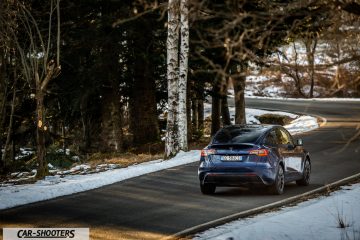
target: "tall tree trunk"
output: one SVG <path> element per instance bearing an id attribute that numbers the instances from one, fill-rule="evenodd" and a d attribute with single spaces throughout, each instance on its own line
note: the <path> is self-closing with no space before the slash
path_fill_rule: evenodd
<path id="1" fill-rule="evenodd" d="M 245 72 L 245 67 L 240 67 L 239 65 L 238 70 L 238 76 L 233 78 L 234 93 L 235 99 L 235 124 L 244 124 L 246 123 L 245 104 L 245 94 L 244 96 L 245 90 L 245 83 L 246 79 Z"/>
<path id="2" fill-rule="evenodd" d="M 155 81 L 152 77 L 150 71 L 144 70 L 139 69 L 144 67 L 148 70 L 149 66 L 145 66 L 150 62 L 142 62 L 142 65 L 138 60 L 136 65 L 135 63 L 135 71 L 134 82 L 132 90 L 132 96 L 130 100 L 130 128 L 133 135 L 133 143 L 136 145 L 157 141 L 159 138 L 159 129 L 156 108 L 155 85 Z"/>
<path id="3" fill-rule="evenodd" d="M 61 26 L 61 22 L 60 5 L 60 1 L 62 0 L 56 0 L 57 19 L 57 38 L 56 36 L 57 41 L 56 43 L 57 47 L 56 54 L 57 52 L 56 59 L 57 66 L 60 66 L 60 48 Z"/>
<path id="4" fill-rule="evenodd" d="M 36 72 L 35 76 L 36 80 L 36 100 L 37 126 L 36 130 L 37 154 L 38 169 L 37 170 L 36 178 L 40 179 L 45 177 L 47 175 L 48 171 L 48 167 L 46 163 L 45 154 L 46 156 L 45 137 L 45 133 L 47 129 L 47 127 L 45 123 L 45 115 L 44 98 L 44 94 L 41 88 L 41 83 L 39 77 L 39 76 Z"/>
<path id="5" fill-rule="evenodd" d="M 62 146 L 64 154 L 66 153 L 66 132 L 65 125 L 64 121 L 61 121 L 60 124 L 61 132 Z"/>
<path id="6" fill-rule="evenodd" d="M 91 146 L 91 132 L 90 130 L 91 126 L 90 122 L 89 115 L 86 110 L 87 108 L 87 103 L 88 99 L 87 94 L 86 95 L 81 97 L 80 104 L 80 114 L 82 126 L 82 143 L 79 147 L 79 150 L 83 153 L 87 153 Z"/>
<path id="7" fill-rule="evenodd" d="M 189 80 L 187 83 L 187 97 L 186 108 L 187 114 L 186 112 L 187 120 L 187 140 L 189 143 L 192 139 L 193 134 L 192 119 L 192 113 L 191 115 L 192 109 L 192 104 L 194 100 L 192 94 L 191 83 Z"/>
<path id="8" fill-rule="evenodd" d="M 179 25 L 179 7 L 178 0 L 169 0 L 168 21 L 167 51 L 167 70 L 168 92 L 168 106 L 167 123 L 167 127 L 165 145 L 165 158 L 169 158 L 175 155 L 178 151 L 179 147 L 178 136 L 177 137 L 178 131 L 177 121 L 178 115 L 178 97 L 179 77 L 178 70 L 179 62 L 178 58 L 179 54 L 179 33 L 178 29 Z"/>
<path id="9" fill-rule="evenodd" d="M 189 43 L 189 27 L 188 16 L 189 12 L 188 7 L 188 0 L 180 0 L 180 45 L 179 60 L 180 58 L 179 67 L 179 100 L 178 123 L 178 127 L 179 149 L 181 150 L 188 151 L 187 126 L 187 116 L 186 106 L 187 106 L 186 102 L 187 96 L 186 98 L 187 93 L 186 89 L 187 87 L 188 65 Z"/>
<path id="10" fill-rule="evenodd" d="M 153 75 L 154 67 L 151 60 L 147 59 L 144 53 L 152 52 L 152 44 L 148 45 L 143 43 L 151 39 L 152 35 L 151 29 L 143 31 L 141 37 L 134 32 L 133 47 L 135 48 L 134 53 L 134 70 L 133 75 L 134 80 L 132 86 L 132 94 L 130 98 L 130 128 L 133 135 L 133 141 L 134 145 L 139 145 L 152 142 L 159 140 L 159 126 L 157 114 L 156 91 L 156 86 L 155 79 Z M 145 29 L 149 28 L 146 23 L 142 23 Z"/>
<path id="11" fill-rule="evenodd" d="M 7 135 L 4 147 L 4 152 L 2 156 L 2 162 L 4 163 L 4 167 L 6 167 L 6 164 L 7 154 L 9 150 L 8 148 L 12 139 L 13 133 L 13 124 L 14 120 L 13 120 L 15 109 L 16 91 L 17 78 L 16 74 L 16 70 L 14 67 L 13 72 L 14 70 L 13 79 L 14 83 L 13 84 L 13 90 L 11 103 L 11 107 L 9 119 L 9 124 L 7 132 Z M 1 147 L 0 149 L 1 151 Z"/>
<path id="12" fill-rule="evenodd" d="M 48 168 L 47 163 L 45 158 L 46 154 L 45 139 L 45 134 L 48 128 L 45 123 L 46 118 L 45 117 L 45 109 L 44 100 L 47 87 L 50 81 L 55 78 L 60 74 L 61 67 L 55 64 L 54 60 L 50 60 L 46 67 L 46 74 L 44 79 L 40 79 L 38 72 L 35 71 L 35 82 L 36 92 L 35 96 L 36 100 L 37 125 L 36 136 L 37 134 L 37 150 L 38 170 L 36 176 L 38 179 L 43 178 L 48 174 Z"/>
<path id="13" fill-rule="evenodd" d="M 222 80 L 221 93 L 221 109 L 222 121 L 223 125 L 231 125 L 230 112 L 229 112 L 227 96 L 228 84 L 228 78 L 227 80 L 224 76 Z"/>
<path id="14" fill-rule="evenodd" d="M 295 57 L 294 62 L 295 60 L 295 65 L 294 69 L 295 73 L 293 74 L 293 78 L 295 81 L 296 86 L 298 94 L 303 97 L 305 97 L 305 94 L 303 93 L 302 86 L 302 78 L 299 73 L 300 69 L 298 68 L 300 68 L 298 63 L 299 59 L 298 54 L 299 56 L 297 49 L 296 44 L 297 43 L 293 42 L 293 47 L 295 55 Z"/>
<path id="15" fill-rule="evenodd" d="M 198 106 L 198 99 L 194 98 L 193 98 L 191 107 L 192 109 L 192 128 L 195 133 L 199 132 L 198 131 L 199 124 L 199 120 L 198 117 L 199 119 Z"/>
<path id="16" fill-rule="evenodd" d="M 200 82 L 198 85 L 199 88 L 197 92 L 197 102 L 198 102 L 196 107 L 197 109 L 197 117 L 198 125 L 197 125 L 199 136 L 200 138 L 203 134 L 204 130 L 204 98 L 203 94 L 205 89 L 205 85 L 204 82 Z"/>
<path id="17" fill-rule="evenodd" d="M 5 51 L 3 51 L 1 56 L 1 60 L 0 60 L 2 64 L 0 66 L 0 133 L 4 132 L 6 115 L 6 111 L 7 91 L 7 84 L 5 83 L 6 73 L 6 69 L 5 71 L 6 66 L 5 59 Z M 1 173 L 3 169 L 4 171 L 5 164 L 3 160 L 2 153 L 1 149 L 3 149 L 3 139 L 1 135 L 0 137 L 0 171 Z"/>
<path id="18" fill-rule="evenodd" d="M 340 80 L 340 69 L 341 65 L 339 64 L 337 64 L 336 67 L 336 72 L 334 77 L 334 81 L 331 87 L 331 89 L 337 88 L 336 89 L 335 91 L 338 92 L 338 91 L 341 87 Z M 339 61 L 341 58 L 341 52 L 339 44 L 337 42 L 336 47 L 337 60 Z"/>
<path id="19" fill-rule="evenodd" d="M 117 88 L 111 87 L 111 89 L 107 89 L 106 93 L 104 95 L 102 106 L 102 113 L 101 136 L 100 134 L 101 141 L 100 145 L 102 151 L 109 152 L 109 151 L 114 152 L 121 152 L 123 148 L 123 140 L 122 123 L 121 114 L 120 99 L 117 93 Z"/>
<path id="20" fill-rule="evenodd" d="M 309 97 L 313 99 L 314 85 L 315 65 L 314 59 L 315 55 L 315 52 L 317 44 L 317 39 L 316 37 L 314 38 L 309 38 L 305 40 L 306 51 L 308 64 L 308 72 L 310 80 L 310 88 Z"/>
<path id="21" fill-rule="evenodd" d="M 201 135 L 201 137 L 204 131 L 204 100 L 202 99 L 198 99 L 197 109 L 198 117 L 198 131 Z"/>
<path id="22" fill-rule="evenodd" d="M 212 96 L 212 109 L 211 118 L 212 122 L 211 127 L 211 136 L 214 136 L 216 132 L 220 129 L 221 125 L 220 117 L 221 115 L 221 95 L 220 84 L 221 80 L 218 76 L 216 81 L 215 79 L 215 83 L 213 87 Z"/>

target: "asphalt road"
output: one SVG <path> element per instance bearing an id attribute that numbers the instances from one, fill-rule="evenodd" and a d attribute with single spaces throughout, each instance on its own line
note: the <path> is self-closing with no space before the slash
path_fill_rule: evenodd
<path id="1" fill-rule="evenodd" d="M 305 148 L 310 151 L 313 171 L 311 185 L 307 187 L 299 187 L 294 184 L 286 185 L 284 194 L 280 196 L 274 196 L 259 190 L 250 191 L 244 188 L 218 188 L 215 196 L 203 196 L 199 190 L 197 175 L 197 163 L 182 166 L 146 175 L 97 189 L 73 195 L 11 209 L 0 212 L 0 227 L 10 226 L 63 227 L 90 227 L 92 239 L 157 239 L 212 220 L 299 194 L 360 172 L 360 137 L 354 137 L 360 129 L 360 102 L 332 102 L 256 100 L 247 99 L 247 107 L 281 110 L 316 115 L 327 119 L 326 125 L 317 130 L 302 135 Z"/>

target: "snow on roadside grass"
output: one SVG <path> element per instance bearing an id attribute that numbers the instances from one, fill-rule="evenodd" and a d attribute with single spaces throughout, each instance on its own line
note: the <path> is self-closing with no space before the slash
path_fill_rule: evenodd
<path id="1" fill-rule="evenodd" d="M 267 114 L 273 114 L 278 115 L 287 116 L 293 119 L 290 124 L 283 126 L 292 134 L 298 134 L 306 132 L 311 131 L 319 127 L 318 121 L 316 117 L 308 116 L 301 116 L 296 114 L 285 112 L 277 111 L 273 111 L 258 109 L 246 108 L 246 120 L 248 124 L 260 124 L 259 120 L 255 117 Z M 206 103 L 204 104 L 205 110 L 205 118 L 211 116 L 211 104 Z M 235 113 L 235 107 L 229 107 L 230 117 L 234 125 Z"/>
<path id="2" fill-rule="evenodd" d="M 57 197 L 93 189 L 135 177 L 173 167 L 198 161 L 199 159 L 200 151 L 195 150 L 188 152 L 181 152 L 175 157 L 169 160 L 157 160 L 130 166 L 126 168 L 111 170 L 104 172 L 85 175 L 67 175 L 63 177 L 59 175 L 52 176 L 48 176 L 43 180 L 38 181 L 33 184 L 2 186 L 0 188 L 0 209 L 4 209 L 30 203 L 51 199 Z"/>
<path id="3" fill-rule="evenodd" d="M 255 118 L 255 117 L 267 114 L 271 114 L 278 115 L 287 116 L 293 119 L 295 119 L 299 118 L 299 115 L 291 113 L 278 111 L 271 111 L 258 109 L 246 108 L 246 112 L 247 122 L 251 124 L 250 119 Z M 231 111 L 231 110 L 235 112 L 235 108 L 232 110 L 231 108 L 230 113 Z M 261 123 L 258 121 L 257 119 L 257 123 Z"/>
<path id="4" fill-rule="evenodd" d="M 287 207 L 277 212 L 273 212 L 259 215 L 252 218 L 241 219 L 206 231 L 196 236 L 194 240 L 211 239 L 235 239 L 239 240 L 244 239 L 275 239 L 279 240 L 286 239 L 299 240 L 307 239 L 311 240 L 346 239 L 360 239 L 360 183 L 349 186 L 342 187 L 342 189 L 333 193 L 328 197 L 322 197 L 301 203 L 294 207 Z M 339 224 L 339 220 L 343 220 L 345 224 L 346 228 L 340 228 Z"/>
<path id="5" fill-rule="evenodd" d="M 271 111 L 255 109 L 246 109 L 246 115 L 248 124 L 249 123 L 255 123 L 251 121 L 256 120 L 258 124 L 260 122 L 254 117 L 259 116 L 265 114 L 273 114 L 278 115 L 287 116 L 293 119 L 290 123 L 284 126 L 290 133 L 294 135 L 314 130 L 318 128 L 319 126 L 317 118 L 310 116 L 302 116 L 291 113 L 282 112 L 276 111 Z"/>
<path id="6" fill-rule="evenodd" d="M 315 117 L 307 116 L 300 116 L 294 120 L 289 124 L 284 126 L 291 134 L 295 135 L 297 134 L 306 132 L 311 131 L 318 128 L 319 126 L 317 119 Z"/>
<path id="7" fill-rule="evenodd" d="M 272 111 L 259 109 L 247 108 L 245 109 L 246 115 L 246 119 L 248 124 L 256 123 L 260 123 L 255 117 L 270 113 L 273 114 L 282 115 L 287 116 L 294 119 L 299 117 L 299 115 L 291 113 L 278 111 Z M 205 118 L 210 117 L 211 115 L 211 104 L 207 103 L 205 103 L 204 106 L 204 112 Z M 230 118 L 231 118 L 233 123 L 234 125 L 235 111 L 235 107 L 229 107 Z M 255 118 L 256 120 L 253 119 Z"/>

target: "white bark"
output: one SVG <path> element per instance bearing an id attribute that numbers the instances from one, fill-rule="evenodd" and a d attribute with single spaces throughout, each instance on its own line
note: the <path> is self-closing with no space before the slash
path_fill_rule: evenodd
<path id="1" fill-rule="evenodd" d="M 177 122 L 178 100 L 178 96 L 179 76 L 178 72 L 179 62 L 178 58 L 179 50 L 178 44 L 179 42 L 179 4 L 178 0 L 169 0 L 168 19 L 168 25 L 167 48 L 167 70 L 168 92 L 168 107 L 167 124 L 167 128 L 165 144 L 165 158 L 169 158 L 173 156 L 177 153 L 179 149 L 178 136 L 177 137 L 178 129 Z"/>
<path id="2" fill-rule="evenodd" d="M 178 129 L 179 146 L 180 150 L 188 151 L 187 132 L 187 113 L 186 109 L 187 91 L 188 62 L 189 46 L 189 29 L 188 12 L 189 14 L 188 5 L 188 0 L 180 0 L 180 27 L 181 25 L 180 32 L 180 55 L 179 78 L 179 100 Z"/>

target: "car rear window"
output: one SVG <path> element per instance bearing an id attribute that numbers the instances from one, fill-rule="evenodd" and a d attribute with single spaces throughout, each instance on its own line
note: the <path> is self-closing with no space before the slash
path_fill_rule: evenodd
<path id="1" fill-rule="evenodd" d="M 221 130 L 215 135 L 213 139 L 212 144 L 230 144 L 249 143 L 255 143 L 258 138 L 263 134 L 264 129 L 262 128 L 241 128 L 236 127 L 232 128 L 225 128 Z"/>

